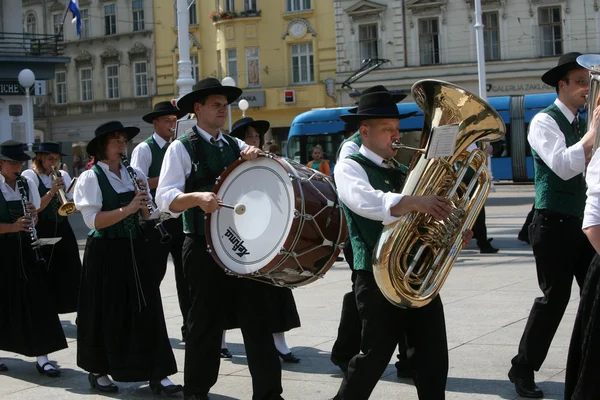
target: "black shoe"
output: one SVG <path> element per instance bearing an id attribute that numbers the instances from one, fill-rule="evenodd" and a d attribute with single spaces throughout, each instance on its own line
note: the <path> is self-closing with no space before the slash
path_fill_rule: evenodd
<path id="1" fill-rule="evenodd" d="M 407 378 L 412 378 L 412 370 L 410 366 L 405 363 L 395 362 L 395 366 L 397 370 L 397 377 L 400 378 L 409 379 Z"/>
<path id="2" fill-rule="evenodd" d="M 340 262 L 344 261 L 344 258 L 340 256 L 339 255 L 336 259 L 336 262 Z"/>
<path id="3" fill-rule="evenodd" d="M 536 384 L 533 378 L 525 378 L 517 376 L 513 371 L 512 367 L 508 373 L 508 377 L 511 382 L 514 383 L 515 389 L 518 394 L 523 397 L 530 398 L 541 398 L 544 396 L 542 391 Z"/>
<path id="4" fill-rule="evenodd" d="M 100 392 L 111 393 L 117 393 L 118 391 L 118 387 L 113 383 L 108 384 L 110 385 L 102 385 L 97 382 L 97 381 L 100 376 L 96 376 L 95 374 L 91 373 L 88 374 L 88 379 L 91 387 L 100 391 Z"/>
<path id="5" fill-rule="evenodd" d="M 151 389 L 154 394 L 159 395 L 163 392 L 167 395 L 171 395 L 182 391 L 183 390 L 183 386 L 181 385 L 177 385 L 173 384 L 166 386 L 162 385 L 160 381 L 151 381 L 150 380 L 149 385 Z"/>
<path id="6" fill-rule="evenodd" d="M 483 254 L 494 254 L 498 252 L 500 250 L 497 248 L 495 248 L 489 244 L 486 246 L 484 246 L 480 248 L 480 253 Z"/>
<path id="7" fill-rule="evenodd" d="M 3 363 L 0 363 L 0 372 L 7 372 L 9 370 L 7 366 Z"/>
<path id="8" fill-rule="evenodd" d="M 297 358 L 292 352 L 285 354 L 280 353 L 282 352 L 277 351 L 279 355 L 279 356 L 284 362 L 291 363 L 300 363 L 301 359 Z"/>
<path id="9" fill-rule="evenodd" d="M 49 362 L 47 362 L 41 366 L 36 362 L 36 367 L 39 373 L 45 375 L 49 377 L 58 377 L 61 375 L 61 371 L 57 369 L 56 368 L 56 367 Z M 49 365 L 53 367 L 53 368 L 47 370 L 43 369 L 48 365 Z"/>
<path id="10" fill-rule="evenodd" d="M 232 358 L 232 354 L 229 350 L 228 348 L 222 348 L 220 352 L 221 359 L 222 358 Z"/>
<path id="11" fill-rule="evenodd" d="M 209 396 L 207 395 L 190 395 L 188 396 L 184 395 L 184 400 L 210 400 Z"/>

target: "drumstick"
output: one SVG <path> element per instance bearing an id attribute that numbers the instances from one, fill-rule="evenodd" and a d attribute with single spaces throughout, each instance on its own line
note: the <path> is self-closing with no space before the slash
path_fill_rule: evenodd
<path id="1" fill-rule="evenodd" d="M 220 202 L 218 203 L 221 207 L 234 210 L 235 213 L 239 215 L 241 215 L 245 213 L 246 212 L 246 208 L 244 204 L 239 203 L 234 206 Z"/>

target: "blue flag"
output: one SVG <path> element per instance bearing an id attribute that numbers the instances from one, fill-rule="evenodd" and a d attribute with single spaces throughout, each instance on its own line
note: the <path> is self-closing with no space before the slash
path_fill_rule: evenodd
<path id="1" fill-rule="evenodd" d="M 79 8 L 77 4 L 78 0 L 70 0 L 68 6 L 68 10 L 72 12 L 73 18 L 72 23 L 76 23 L 76 30 L 78 38 L 80 36 L 81 26 L 81 17 Z"/>

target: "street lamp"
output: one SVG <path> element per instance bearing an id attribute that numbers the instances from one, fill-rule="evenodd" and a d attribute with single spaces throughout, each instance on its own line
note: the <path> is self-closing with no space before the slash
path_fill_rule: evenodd
<path id="1" fill-rule="evenodd" d="M 243 99 L 239 101 L 238 106 L 239 108 L 242 112 L 242 119 L 243 117 L 244 119 L 246 110 L 249 108 L 249 104 L 247 100 L 245 99 Z"/>
<path id="2" fill-rule="evenodd" d="M 26 127 L 26 139 L 29 152 L 32 151 L 34 139 L 33 130 L 33 114 L 32 107 L 30 99 L 30 88 L 34 85 L 35 81 L 35 74 L 29 69 L 23 69 L 18 76 L 18 81 L 21 86 L 25 89 L 26 99 L 26 108 L 27 112 Z"/>
<path id="3" fill-rule="evenodd" d="M 236 84 L 234 79 L 230 77 L 226 77 L 222 79 L 222 84 L 223 86 L 227 86 L 234 87 Z M 228 121 L 229 129 L 228 134 L 229 132 L 230 134 L 232 127 L 231 107 L 229 103 L 228 106 Z"/>

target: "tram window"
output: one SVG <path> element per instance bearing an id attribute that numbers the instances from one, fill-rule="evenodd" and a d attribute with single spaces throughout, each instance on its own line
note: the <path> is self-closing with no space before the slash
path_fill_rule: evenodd
<path id="1" fill-rule="evenodd" d="M 510 124 L 506 124 L 506 131 L 505 136 L 501 139 L 495 142 L 491 143 L 493 150 L 491 157 L 495 158 L 500 157 L 510 157 L 510 135 L 511 133 Z"/>
<path id="2" fill-rule="evenodd" d="M 527 136 L 529 132 L 529 123 L 526 123 L 525 126 L 526 138 L 525 142 L 526 148 L 526 157 L 532 157 L 531 149 L 528 139 L 527 141 Z"/>
<path id="3" fill-rule="evenodd" d="M 305 164 L 312 159 L 311 153 L 314 146 L 319 145 L 323 148 L 324 158 L 330 161 L 330 163 L 334 163 L 337 150 L 344 138 L 342 134 L 323 134 L 313 135 L 293 136 L 289 138 L 288 147 L 288 158 L 300 163 Z"/>

